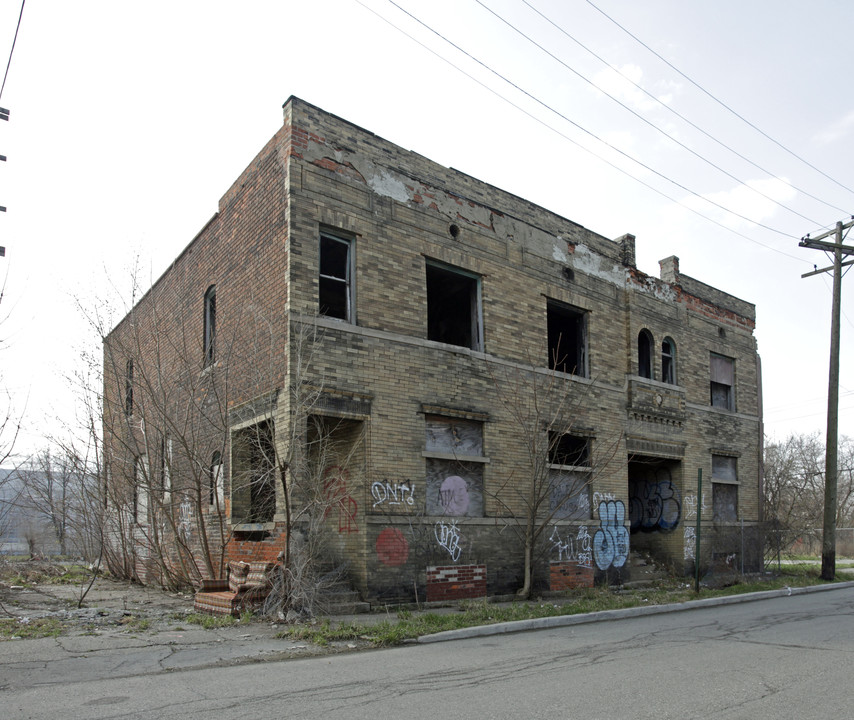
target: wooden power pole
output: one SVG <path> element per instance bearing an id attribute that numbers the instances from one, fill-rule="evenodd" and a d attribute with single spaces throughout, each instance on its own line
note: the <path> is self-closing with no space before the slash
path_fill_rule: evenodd
<path id="1" fill-rule="evenodd" d="M 846 223 L 838 222 L 835 229 L 812 239 L 807 236 L 800 241 L 799 246 L 833 253 L 833 265 L 804 274 L 802 278 L 833 271 L 832 317 L 827 415 L 825 478 L 821 579 L 833 580 L 835 576 L 836 523 L 837 507 L 838 451 L 838 410 L 841 296 L 842 268 L 853 264 L 854 260 L 843 261 L 843 257 L 854 254 L 854 247 L 843 245 L 843 232 L 854 226 L 854 217 Z M 830 243 L 824 239 L 832 236 L 835 241 Z"/>

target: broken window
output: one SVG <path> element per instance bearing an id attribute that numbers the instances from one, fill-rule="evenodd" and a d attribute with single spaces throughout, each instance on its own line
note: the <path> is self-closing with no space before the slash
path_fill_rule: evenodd
<path id="1" fill-rule="evenodd" d="M 204 364 L 206 367 L 215 363 L 216 317 L 216 285 L 211 285 L 206 292 L 204 298 L 203 334 Z"/>
<path id="2" fill-rule="evenodd" d="M 232 500 L 231 515 L 234 523 L 265 523 L 273 521 L 276 507 L 276 469 L 273 424 L 270 419 L 232 432 L 232 481 L 231 496 Z"/>
<path id="3" fill-rule="evenodd" d="M 675 361 L 675 344 L 672 339 L 668 337 L 663 340 L 661 353 L 662 375 L 662 382 L 670 384 L 676 384 Z"/>
<path id="4" fill-rule="evenodd" d="M 352 240 L 326 233 L 321 233 L 320 240 L 319 283 L 319 314 L 353 323 L 352 262 Z"/>
<path id="5" fill-rule="evenodd" d="M 587 520 L 592 517 L 591 490 L 591 474 L 588 438 L 549 430 L 548 437 L 548 452 L 549 509 L 554 519 L 575 520 Z"/>
<path id="6" fill-rule="evenodd" d="M 471 420 L 441 416 L 426 416 L 425 428 L 426 489 L 427 494 L 426 509 L 428 515 L 466 516 L 473 517 L 484 516 L 483 490 L 483 465 L 489 460 L 483 456 L 483 426 L 481 422 Z"/>
<path id="7" fill-rule="evenodd" d="M 482 346 L 480 311 L 480 280 L 478 276 L 453 268 L 428 261 L 426 267 L 427 314 L 428 340 L 479 350 Z"/>
<path id="8" fill-rule="evenodd" d="M 148 489 L 148 465 L 146 456 L 138 456 L 134 460 L 133 495 L 132 512 L 133 510 L 133 522 L 139 524 L 146 524 L 148 521 L 148 506 L 149 502 Z"/>
<path id="9" fill-rule="evenodd" d="M 134 366 L 133 359 L 128 359 L 126 363 L 125 388 L 125 401 L 124 408 L 126 416 L 131 416 L 133 413 L 134 391 Z"/>
<path id="10" fill-rule="evenodd" d="M 721 455 L 712 455 L 712 483 L 713 519 L 715 523 L 728 522 L 736 522 L 738 518 L 738 492 L 737 461 L 736 457 Z"/>
<path id="11" fill-rule="evenodd" d="M 733 411 L 735 409 L 733 393 L 734 379 L 734 359 L 714 353 L 710 353 L 710 398 L 711 406 Z"/>
<path id="12" fill-rule="evenodd" d="M 212 455 L 208 471 L 209 487 L 209 506 L 222 508 L 223 502 L 223 470 L 222 457 L 220 451 L 215 451 Z"/>
<path id="13" fill-rule="evenodd" d="M 587 314 L 584 310 L 550 300 L 547 304 L 548 364 L 550 369 L 587 378 Z"/>
<path id="14" fill-rule="evenodd" d="M 652 336 L 648 330 L 642 329 L 639 334 L 637 343 L 638 349 L 638 373 L 640 377 L 650 379 L 653 377 L 652 366 L 652 353 L 653 341 Z"/>

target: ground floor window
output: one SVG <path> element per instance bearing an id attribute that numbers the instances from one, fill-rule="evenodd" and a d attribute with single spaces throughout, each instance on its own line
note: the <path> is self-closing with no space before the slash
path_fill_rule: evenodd
<path id="1" fill-rule="evenodd" d="M 231 497 L 232 501 L 231 514 L 233 523 L 265 523 L 273 521 L 276 507 L 276 468 L 273 421 L 267 420 L 232 432 Z"/>

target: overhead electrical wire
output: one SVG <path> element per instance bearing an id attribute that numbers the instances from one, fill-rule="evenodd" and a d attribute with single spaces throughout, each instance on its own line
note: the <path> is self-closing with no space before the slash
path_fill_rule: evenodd
<path id="1" fill-rule="evenodd" d="M 25 0 L 22 0 L 21 7 L 12 44 L 7 63 L 2 84 L 0 87 L 0 98 L 2 98 L 2 94 L 7 80 L 11 63 L 12 57 L 14 51 L 17 38 L 20 27 L 25 4 Z"/>
<path id="2" fill-rule="evenodd" d="M 841 183 L 814 165 L 791 150 L 761 129 L 703 87 L 632 33 L 617 21 L 606 13 L 591 0 L 584 0 L 593 8 L 672 69 L 716 103 L 787 153 L 823 176 L 841 188 L 849 192 L 854 193 L 852 189 Z"/>
<path id="3" fill-rule="evenodd" d="M 386 0 L 391 4 L 426 29 L 482 67 L 527 97 L 610 149 L 660 178 L 672 184 L 686 192 L 740 219 L 774 233 L 790 239 L 799 239 L 799 237 L 760 222 L 734 211 L 719 203 L 704 196 L 646 164 L 602 138 L 565 115 L 503 75 L 458 45 L 424 22 L 393 0 Z"/>
<path id="4" fill-rule="evenodd" d="M 353 0 L 359 5 L 415 43 L 495 96 L 515 109 L 570 143 L 655 193 L 703 219 L 730 233 L 759 246 L 800 262 L 807 262 L 803 257 L 790 254 L 771 245 L 761 242 L 722 223 L 679 201 L 666 193 L 632 174 L 588 148 L 514 102 L 469 73 L 424 43 L 360 0 Z M 751 220 L 747 219 L 749 223 L 756 224 Z M 705 199 L 693 192 L 695 196 Z"/>
<path id="5" fill-rule="evenodd" d="M 820 223 L 789 207 L 729 172 L 696 151 L 620 100 L 575 69 L 489 7 L 481 0 L 475 0 L 475 2 L 511 29 L 557 62 L 584 82 L 597 90 L 622 107 L 638 119 L 692 155 L 746 188 L 787 211 L 815 225 Z"/>
<path id="6" fill-rule="evenodd" d="M 643 94 L 718 145 L 772 178 L 789 185 L 803 195 L 837 211 L 847 214 L 850 210 L 833 204 L 795 185 L 763 167 L 732 147 L 720 140 L 669 105 L 648 91 L 617 67 L 611 64 L 576 38 L 537 8 L 527 0 L 520 0 L 529 8 L 575 44 L 619 75 Z M 479 4 L 484 5 L 480 0 L 476 0 Z"/>

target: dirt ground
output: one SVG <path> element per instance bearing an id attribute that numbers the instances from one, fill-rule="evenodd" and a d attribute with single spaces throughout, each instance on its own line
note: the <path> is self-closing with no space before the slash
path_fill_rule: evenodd
<path id="1" fill-rule="evenodd" d="M 50 581 L 52 573 L 56 572 L 57 566 L 49 563 L 4 562 L 0 579 L 0 617 L 29 618 L 56 618 L 67 634 L 122 632 L 133 630 L 164 631 L 186 623 L 186 617 L 192 613 L 193 597 L 191 593 L 173 593 L 133 583 L 98 577 L 83 600 L 82 607 L 77 606 L 88 582 L 61 584 Z"/>

